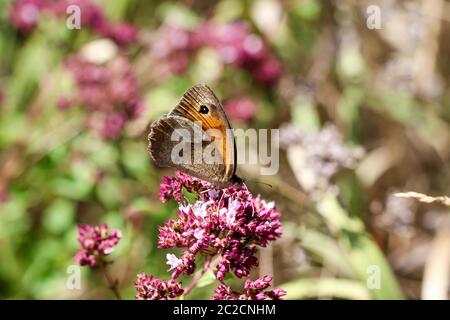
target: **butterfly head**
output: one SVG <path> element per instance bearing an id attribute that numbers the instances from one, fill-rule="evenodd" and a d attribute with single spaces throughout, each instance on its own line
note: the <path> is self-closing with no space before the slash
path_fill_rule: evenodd
<path id="1" fill-rule="evenodd" d="M 239 185 L 244 183 L 245 182 L 244 179 L 243 179 L 239 177 L 235 174 L 231 177 L 230 181 L 232 184 Z"/>

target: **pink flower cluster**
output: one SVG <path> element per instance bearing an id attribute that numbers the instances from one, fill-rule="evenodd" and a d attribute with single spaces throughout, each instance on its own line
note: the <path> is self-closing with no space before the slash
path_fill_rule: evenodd
<path id="1" fill-rule="evenodd" d="M 163 203 L 173 199 L 179 203 L 183 202 L 185 198 L 183 192 L 183 187 L 188 193 L 200 192 L 204 190 L 211 189 L 209 182 L 194 178 L 190 176 L 180 172 L 176 172 L 175 177 L 164 176 L 162 181 L 160 184 L 160 199 Z"/>
<path id="2" fill-rule="evenodd" d="M 121 231 L 114 229 L 110 231 L 105 223 L 98 226 L 86 225 L 78 225 L 78 239 L 82 247 L 77 253 L 75 257 L 76 262 L 82 266 L 86 265 L 90 267 L 95 267 L 106 256 L 110 254 L 121 239 Z"/>
<path id="3" fill-rule="evenodd" d="M 235 22 L 223 25 L 217 25 L 210 23 L 206 23 L 200 26 L 194 34 L 195 42 L 212 47 L 217 51 L 220 57 L 225 64 L 230 64 L 247 70 L 254 76 L 255 80 L 264 85 L 269 86 L 276 84 L 282 74 L 282 66 L 280 62 L 270 51 L 266 43 L 257 35 L 251 32 L 248 24 L 241 22 Z"/>
<path id="4" fill-rule="evenodd" d="M 245 122 L 249 122 L 253 120 L 256 115 L 257 105 L 255 101 L 249 97 L 241 97 L 237 98 L 231 99 L 224 103 L 224 107 L 228 116 L 232 119 L 241 121 Z"/>
<path id="5" fill-rule="evenodd" d="M 59 17 L 68 17 L 67 8 L 71 5 L 77 6 L 80 10 L 80 28 L 89 28 L 95 33 L 101 36 L 110 38 L 120 45 L 127 45 L 136 41 L 138 32 L 137 28 L 130 24 L 119 22 L 112 22 L 107 19 L 100 7 L 89 0 L 64 0 L 60 1 L 44 0 L 18 0 L 12 4 L 10 14 L 10 21 L 16 28 L 22 32 L 32 32 L 37 25 L 42 14 L 47 14 Z"/>
<path id="6" fill-rule="evenodd" d="M 254 198 L 246 188 L 237 186 L 232 186 L 222 189 L 216 189 L 206 182 L 178 172 L 175 177 L 171 178 L 166 177 L 161 185 L 161 198 L 165 200 L 172 195 L 176 200 L 181 201 L 183 186 L 190 192 L 195 192 L 198 198 L 197 203 L 184 205 L 180 203 L 178 215 L 178 219 L 168 221 L 159 230 L 158 244 L 160 248 L 186 248 L 177 265 L 172 265 L 173 272 L 172 277 L 177 278 L 181 273 L 192 274 L 195 269 L 195 260 L 196 254 L 205 249 L 212 250 L 212 255 L 218 254 L 222 257 L 216 268 L 216 276 L 218 280 L 222 281 L 228 272 L 233 271 L 236 276 L 240 278 L 248 275 L 252 267 L 257 266 L 258 261 L 255 255 L 257 246 L 265 247 L 268 243 L 280 237 L 282 233 L 280 218 L 281 214 L 275 210 L 273 202 L 268 203 L 258 197 Z M 167 191 L 172 189 L 172 193 Z"/>
<path id="7" fill-rule="evenodd" d="M 89 62 L 78 56 L 73 56 L 68 59 L 66 63 L 67 68 L 71 71 L 75 78 L 78 91 L 71 96 L 61 98 L 58 104 L 60 108 L 64 109 L 74 105 L 81 105 L 87 108 L 87 122 L 88 126 L 98 133 L 103 139 L 113 139 L 118 137 L 121 133 L 127 121 L 135 119 L 138 117 L 143 109 L 143 102 L 138 92 L 138 83 L 130 61 L 124 57 L 118 56 L 106 64 L 101 65 Z"/>
<path id="8" fill-rule="evenodd" d="M 37 25 L 42 11 L 50 9 L 50 2 L 45 0 L 21 0 L 13 3 L 10 13 L 10 20 L 13 25 L 18 29 L 23 32 L 29 32 L 33 30 Z"/>
<path id="9" fill-rule="evenodd" d="M 181 295 L 184 291 L 181 286 L 181 283 L 174 280 L 160 280 L 148 275 L 144 273 L 138 275 L 135 285 L 137 292 L 135 296 L 135 300 L 167 300 L 170 298 L 175 298 Z"/>
<path id="10" fill-rule="evenodd" d="M 198 47 L 192 40 L 192 33 L 183 29 L 169 26 L 163 25 L 155 35 L 154 39 L 152 39 L 152 44 L 150 53 L 152 57 L 150 60 L 155 62 L 153 73 L 160 77 L 165 77 L 174 74 L 181 74 L 186 70 L 189 64 L 190 56 Z"/>
<path id="11" fill-rule="evenodd" d="M 264 300 L 268 299 L 279 300 L 286 295 L 286 291 L 282 289 L 267 290 L 265 289 L 269 288 L 273 277 L 265 276 L 261 278 L 254 281 L 247 279 L 245 283 L 244 288 L 242 292 L 236 292 L 232 291 L 231 287 L 224 284 L 220 284 L 216 289 L 213 295 L 213 300 Z"/>
<path id="12" fill-rule="evenodd" d="M 204 47 L 209 47 L 215 49 L 223 63 L 235 66 L 246 70 L 252 74 L 256 81 L 266 86 L 274 86 L 283 74 L 281 62 L 270 50 L 267 44 L 257 35 L 252 33 L 248 25 L 243 22 L 238 22 L 221 25 L 207 22 L 197 27 L 194 31 L 189 31 L 178 28 L 167 26 L 163 26 L 159 31 L 153 44 L 152 54 L 156 60 L 162 61 L 167 73 L 171 74 L 175 74 L 184 72 L 188 65 L 190 54 L 197 49 Z"/>
<path id="13" fill-rule="evenodd" d="M 249 276 L 251 269 L 259 264 L 256 255 L 257 246 L 265 247 L 269 242 L 278 239 L 282 234 L 282 228 L 280 220 L 281 213 L 275 210 L 274 202 L 268 203 L 258 197 L 254 198 L 245 186 L 232 186 L 222 189 L 217 189 L 209 183 L 182 173 L 178 172 L 174 177 L 164 177 L 160 187 L 160 198 L 163 202 L 173 198 L 179 203 L 178 218 L 169 220 L 159 228 L 158 248 L 186 248 L 179 258 L 172 254 L 168 254 L 167 258 L 172 274 L 171 280 L 175 280 L 182 274 L 190 275 L 194 273 L 196 268 L 196 257 L 198 253 L 215 258 L 214 274 L 221 283 L 230 271 L 240 278 Z M 271 277 L 265 277 L 252 283 L 249 279 L 244 289 L 249 298 L 279 298 L 283 295 L 282 291 L 263 292 L 270 284 Z M 188 204 L 183 194 L 184 190 L 193 194 L 197 199 L 195 203 Z M 220 290 L 225 290 L 227 286 L 222 286 Z M 218 292 L 215 297 L 221 297 Z"/>

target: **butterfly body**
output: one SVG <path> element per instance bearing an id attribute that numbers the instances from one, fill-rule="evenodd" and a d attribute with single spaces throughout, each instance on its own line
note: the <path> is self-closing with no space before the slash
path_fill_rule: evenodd
<path id="1" fill-rule="evenodd" d="M 158 167 L 171 167 L 188 174 L 210 182 L 218 187 L 224 187 L 229 185 L 242 183 L 242 179 L 236 175 L 236 148 L 231 126 L 219 100 L 207 85 L 196 85 L 188 90 L 183 96 L 177 106 L 168 114 L 151 124 L 148 138 L 149 142 L 148 151 Z M 173 150 L 184 143 L 183 147 L 190 153 L 186 156 L 189 161 L 179 162 L 175 161 Z M 206 150 L 214 150 L 210 155 Z M 181 143 L 180 140 L 187 140 Z M 178 135 L 178 139 L 173 139 Z M 187 137 L 192 139 L 185 139 Z"/>

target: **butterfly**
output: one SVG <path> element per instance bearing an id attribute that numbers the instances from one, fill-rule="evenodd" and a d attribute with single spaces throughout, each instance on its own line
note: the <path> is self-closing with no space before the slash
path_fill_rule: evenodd
<path id="1" fill-rule="evenodd" d="M 209 87 L 205 85 L 195 85 L 186 91 L 177 105 L 170 112 L 151 124 L 148 139 L 149 143 L 148 150 L 151 157 L 158 167 L 172 167 L 180 171 L 209 182 L 216 186 L 222 188 L 234 184 L 240 184 L 244 181 L 236 175 L 236 146 L 230 123 L 220 101 Z M 178 156 L 184 157 L 184 161 L 179 161 Z M 179 142 L 183 139 L 187 141 Z"/>

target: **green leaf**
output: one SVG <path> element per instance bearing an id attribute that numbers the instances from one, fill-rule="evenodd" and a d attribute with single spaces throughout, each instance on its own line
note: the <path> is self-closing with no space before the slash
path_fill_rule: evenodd
<path id="1" fill-rule="evenodd" d="M 216 281 L 216 279 L 213 272 L 211 270 L 209 271 L 203 275 L 203 276 L 199 281 L 196 286 L 196 287 L 200 288 L 208 286 Z"/>
<path id="2" fill-rule="evenodd" d="M 4 204 L 0 204 L 0 239 L 5 239 L 11 237 L 13 238 L 18 237 L 22 237 L 22 235 L 27 234 L 31 226 L 30 215 L 27 214 L 28 199 L 26 194 L 13 193 L 11 196 L 10 200 Z"/>
<path id="3" fill-rule="evenodd" d="M 12 144 L 23 136 L 25 125 L 25 117 L 16 113 L 12 113 L 8 115 L 3 115 L 0 118 L 0 147 L 7 146 Z"/>
<path id="4" fill-rule="evenodd" d="M 389 265 L 384 256 L 378 247 L 368 235 L 364 234 L 349 234 L 342 237 L 342 241 L 347 243 L 349 247 L 349 254 L 351 262 L 361 281 L 366 284 L 370 281 L 370 277 L 379 275 L 380 284 L 379 288 L 370 290 L 376 299 L 387 299 L 391 300 L 396 299 L 403 299 L 403 295 L 395 277 Z M 372 273 L 373 268 L 375 268 L 378 275 Z"/>
<path id="5" fill-rule="evenodd" d="M 297 97 L 293 104 L 292 111 L 292 115 L 293 121 L 297 126 L 306 130 L 316 132 L 320 127 L 320 121 L 316 106 L 313 103 L 312 99 L 303 97 Z"/>
<path id="6" fill-rule="evenodd" d="M 355 275 L 362 283 L 366 284 L 371 276 L 370 271 L 374 266 L 380 272 L 380 288 L 372 290 L 373 295 L 379 299 L 402 299 L 403 296 L 395 277 L 389 265 L 380 250 L 370 237 L 365 231 L 362 221 L 357 218 L 350 218 L 347 213 L 339 204 L 335 196 L 327 196 L 318 203 L 317 208 L 326 221 L 331 230 L 338 236 L 338 243 L 347 253 L 350 261 L 355 271 Z"/>
<path id="7" fill-rule="evenodd" d="M 131 174 L 138 178 L 142 178 L 149 175 L 150 163 L 148 155 L 146 151 L 146 146 L 140 142 L 136 143 L 130 142 L 126 142 L 123 146 L 122 154 L 122 158 L 124 165 Z"/>
<path id="8" fill-rule="evenodd" d="M 184 187 L 183 187 L 182 191 L 184 196 L 188 202 L 189 203 L 193 204 L 194 203 L 197 201 L 197 198 L 195 194 L 193 193 L 188 192 Z"/>
<path id="9" fill-rule="evenodd" d="M 340 247 L 336 240 L 326 235 L 311 229 L 303 229 L 299 234 L 299 238 L 301 241 L 301 246 L 305 249 L 313 253 L 323 259 L 323 264 L 328 268 L 334 269 L 334 271 L 340 275 L 351 277 L 354 275 L 354 271 L 348 255 L 344 249 Z"/>
<path id="10" fill-rule="evenodd" d="M 309 1 L 303 1 L 299 2 L 292 8 L 295 13 L 300 17 L 306 20 L 312 21 L 317 19 L 320 15 L 321 9 L 320 3 L 316 1 L 312 0 L 307 0 Z"/>
<path id="11" fill-rule="evenodd" d="M 115 207 L 120 204 L 123 199 L 123 194 L 120 182 L 116 179 L 112 177 L 105 177 L 98 183 L 98 187 L 96 188 L 97 194 L 100 200 L 103 204 L 109 208 Z"/>
<path id="12" fill-rule="evenodd" d="M 289 300 L 300 299 L 323 298 L 332 298 L 358 300 L 367 300 L 371 298 L 369 291 L 362 284 L 357 281 L 344 279 L 328 278 L 305 278 L 286 283 L 279 286 L 281 288 L 287 291 L 287 296 L 284 298 Z"/>
<path id="13" fill-rule="evenodd" d="M 325 220 L 332 231 L 350 230 L 356 232 L 361 232 L 364 230 L 364 226 L 362 222 L 358 219 L 349 217 L 347 213 L 340 205 L 338 201 L 335 196 L 327 195 L 317 204 L 317 208 L 319 212 L 325 219 Z"/>
<path id="14" fill-rule="evenodd" d="M 54 193 L 63 197 L 72 199 L 77 200 L 85 199 L 92 190 L 93 184 L 87 181 L 83 180 L 75 180 L 68 178 L 58 177 L 51 181 L 51 185 Z"/>
<path id="15" fill-rule="evenodd" d="M 109 3 L 108 4 L 108 5 L 104 7 L 108 14 L 108 17 L 112 19 L 113 20 L 123 20 L 128 10 L 134 3 L 134 1 L 126 0 L 116 0 Z"/>
<path id="16" fill-rule="evenodd" d="M 184 28 L 190 28 L 195 26 L 199 23 L 199 19 L 195 12 L 191 10 L 182 4 L 180 3 L 173 3 L 163 2 L 158 8 L 156 13 L 164 19 L 168 24 L 173 25 Z"/>
<path id="17" fill-rule="evenodd" d="M 61 234 L 69 229 L 74 220 L 74 204 L 66 199 L 60 198 L 54 201 L 47 209 L 44 214 L 43 223 L 44 227 L 50 232 L 57 234 Z"/>

